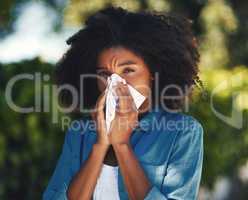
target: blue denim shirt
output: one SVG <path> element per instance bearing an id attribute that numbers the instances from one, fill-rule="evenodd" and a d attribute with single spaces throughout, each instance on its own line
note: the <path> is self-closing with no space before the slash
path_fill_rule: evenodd
<path id="1" fill-rule="evenodd" d="M 150 190 L 146 195 L 145 200 L 166 200 L 170 199 L 181 200 L 196 200 L 198 192 L 201 178 L 203 158 L 203 129 L 200 123 L 194 117 L 180 113 L 171 113 L 159 108 L 157 110 L 154 108 L 140 120 L 139 124 L 134 130 L 130 138 L 130 142 L 134 152 L 152 186 Z M 76 174 L 87 159 L 91 151 L 93 145 L 96 141 L 97 136 L 96 129 L 89 123 L 91 118 L 83 117 L 85 118 L 73 122 L 67 131 L 62 151 L 53 174 L 43 195 L 43 200 L 58 200 L 67 199 L 66 192 L 72 177 Z M 124 200 L 128 199 L 128 195 L 124 185 L 123 178 L 119 168 L 118 185 L 120 199 Z"/>

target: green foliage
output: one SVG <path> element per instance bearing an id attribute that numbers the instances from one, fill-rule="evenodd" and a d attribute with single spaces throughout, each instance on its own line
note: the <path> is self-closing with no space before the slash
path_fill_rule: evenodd
<path id="1" fill-rule="evenodd" d="M 202 99 L 199 95 L 196 94 L 189 110 L 189 113 L 196 117 L 202 124 L 204 129 L 204 156 L 203 175 L 202 184 L 203 184 L 211 188 L 214 184 L 216 179 L 220 176 L 231 176 L 237 173 L 239 167 L 247 162 L 248 154 L 248 103 L 248 82 L 247 78 L 248 73 L 248 69 L 243 66 L 237 67 L 232 71 L 221 69 L 209 70 L 202 72 L 202 79 L 206 86 L 205 87 L 209 95 L 207 100 Z M 221 113 L 227 116 L 231 116 L 231 112 L 233 108 L 233 100 L 235 103 L 236 107 L 243 115 L 243 124 L 242 128 L 238 129 L 227 124 L 227 123 L 216 116 L 213 111 L 213 107 Z M 227 80 L 231 84 L 216 93 L 213 92 L 219 85 Z M 238 98 L 233 99 L 232 95 L 236 93 Z M 213 101 L 210 101 L 211 95 L 213 95 Z"/>
<path id="2" fill-rule="evenodd" d="M 223 0 L 219 0 L 215 1 L 211 0 L 203 9 L 201 13 L 200 19 L 205 28 L 204 34 L 202 40 L 201 50 L 202 54 L 201 64 L 202 66 L 211 68 L 216 66 L 221 67 L 225 67 L 230 62 L 229 57 L 229 51 L 227 47 L 227 42 L 229 34 L 235 32 L 238 26 L 236 16 L 235 16 L 232 8 Z"/>
<path id="3" fill-rule="evenodd" d="M 34 112 L 23 114 L 13 111 L 6 103 L 4 94 L 8 81 L 16 75 L 19 75 L 25 73 L 33 74 L 39 72 L 42 74 L 48 74 L 50 75 L 53 69 L 51 65 L 43 63 L 38 59 L 24 61 L 20 63 L 16 63 L 5 65 L 0 65 L 1 78 L 0 97 L 0 105 L 1 109 L 0 118 L 1 123 L 0 126 L 0 169 L 1 173 L 0 188 L 0 199 L 40 199 L 41 192 L 47 183 L 49 177 L 50 177 L 62 145 L 64 134 L 57 125 L 51 124 L 51 113 L 39 112 Z M 15 84 L 13 91 L 14 91 L 13 100 L 18 106 L 29 106 L 34 105 L 34 91 L 33 82 L 30 80 L 22 80 Z"/>

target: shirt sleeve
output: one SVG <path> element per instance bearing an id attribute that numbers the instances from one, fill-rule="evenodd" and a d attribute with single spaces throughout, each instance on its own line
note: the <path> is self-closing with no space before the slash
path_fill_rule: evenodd
<path id="1" fill-rule="evenodd" d="M 70 129 L 68 129 L 67 133 L 66 133 L 62 151 L 56 165 L 55 169 L 51 178 L 50 179 L 47 187 L 43 194 L 43 200 L 67 200 L 67 197 L 66 192 L 71 179 L 73 175 L 72 174 L 71 167 L 72 157 L 71 140 L 70 142 L 71 134 Z"/>
<path id="2" fill-rule="evenodd" d="M 161 200 L 195 200 L 197 199 L 200 182 L 201 178 L 203 158 L 203 129 L 201 125 L 198 121 L 194 120 L 192 124 L 182 131 L 179 132 L 176 138 L 172 151 L 168 164 L 167 171 L 161 189 L 153 185 L 144 200 L 160 199 Z"/>

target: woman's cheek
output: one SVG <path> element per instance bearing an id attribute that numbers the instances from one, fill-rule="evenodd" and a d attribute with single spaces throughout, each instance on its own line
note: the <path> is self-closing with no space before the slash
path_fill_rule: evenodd
<path id="1" fill-rule="evenodd" d="M 133 86 L 133 87 L 143 95 L 143 96 L 148 97 L 151 89 L 149 84 L 148 83 L 143 81 L 144 82 L 137 81 L 131 85 Z"/>
<path id="2" fill-rule="evenodd" d="M 149 77 L 148 75 L 143 73 L 140 73 L 138 74 L 134 77 L 132 79 L 132 83 L 133 87 L 143 94 L 145 97 L 148 93 L 149 95 L 150 87 Z"/>
<path id="3" fill-rule="evenodd" d="M 104 91 L 106 87 L 106 83 L 102 81 L 99 81 L 98 79 L 97 84 L 98 88 L 100 92 L 103 92 Z"/>

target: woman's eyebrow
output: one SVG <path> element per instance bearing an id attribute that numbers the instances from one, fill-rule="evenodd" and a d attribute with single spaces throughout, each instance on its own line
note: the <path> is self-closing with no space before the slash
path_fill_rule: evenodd
<path id="1" fill-rule="evenodd" d="M 133 61 L 129 60 L 123 62 L 119 64 L 118 63 L 118 67 L 129 65 L 136 65 L 137 63 Z M 107 67 L 101 66 L 97 67 L 101 69 L 103 69 Z"/>
<path id="2" fill-rule="evenodd" d="M 122 66 L 127 65 L 138 64 L 133 61 L 129 60 L 128 60 L 123 62 L 119 64 L 118 65 L 118 66 Z"/>

